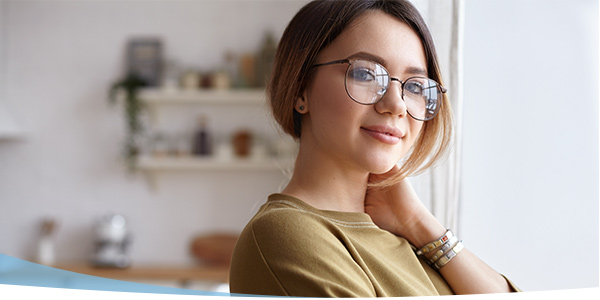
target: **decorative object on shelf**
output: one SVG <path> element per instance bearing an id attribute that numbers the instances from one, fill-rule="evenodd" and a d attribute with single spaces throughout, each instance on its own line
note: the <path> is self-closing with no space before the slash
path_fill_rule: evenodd
<path id="1" fill-rule="evenodd" d="M 255 78 L 256 82 L 256 86 L 261 87 L 266 86 L 266 82 L 270 73 L 275 55 L 277 46 L 276 40 L 272 32 L 266 32 L 263 40 L 261 48 L 257 54 L 257 58 L 255 70 L 256 73 Z"/>
<path id="2" fill-rule="evenodd" d="M 139 135 L 143 132 L 143 128 L 140 116 L 143 109 L 143 105 L 138 96 L 139 91 L 141 87 L 145 86 L 145 82 L 138 76 L 134 73 L 129 73 L 124 79 L 113 84 L 109 92 L 109 99 L 112 104 L 116 103 L 119 97 L 119 91 L 125 91 L 124 101 L 125 111 L 124 109 L 127 128 L 127 133 L 125 145 L 125 159 L 130 170 L 134 170 L 136 160 L 141 150 Z"/>
<path id="3" fill-rule="evenodd" d="M 212 87 L 218 90 L 227 90 L 231 88 L 231 80 L 228 74 L 225 70 L 221 70 L 214 72 L 212 76 Z"/>
<path id="4" fill-rule="evenodd" d="M 57 226 L 57 222 L 52 219 L 46 219 L 42 221 L 41 231 L 41 235 L 38 241 L 38 245 L 36 261 L 40 264 L 48 266 L 54 266 L 55 260 L 54 236 Z"/>
<path id="5" fill-rule="evenodd" d="M 157 133 L 153 136 L 152 141 L 151 149 L 153 157 L 164 157 L 168 155 L 169 149 L 169 145 L 166 137 L 161 133 Z"/>
<path id="6" fill-rule="evenodd" d="M 207 156 L 212 154 L 211 136 L 208 130 L 207 119 L 206 115 L 201 115 L 199 118 L 199 126 L 197 131 L 194 137 L 193 146 L 193 154 L 201 156 Z"/>
<path id="7" fill-rule="evenodd" d="M 215 157 L 215 161 L 224 162 L 231 162 L 234 158 L 232 143 L 231 144 L 230 138 L 225 138 L 227 139 L 219 139 L 215 146 L 214 157 Z"/>
<path id="8" fill-rule="evenodd" d="M 234 133 L 232 140 L 235 156 L 244 158 L 249 156 L 252 145 L 252 134 L 247 130 L 240 130 Z"/>
<path id="9" fill-rule="evenodd" d="M 131 237 L 128 231 L 125 217 L 118 214 L 113 214 L 109 215 L 106 215 L 100 219 L 95 228 L 95 248 L 91 263 L 93 266 L 100 267 L 126 268 L 130 266 L 131 260 L 128 254 L 128 249 L 131 242 Z"/>
<path id="10" fill-rule="evenodd" d="M 254 53 L 246 53 L 241 55 L 239 63 L 240 65 L 239 69 L 240 71 L 240 83 L 241 87 L 246 88 L 256 87 L 256 73 L 255 75 L 256 59 Z"/>
<path id="11" fill-rule="evenodd" d="M 137 37 L 129 40 L 127 46 L 127 72 L 129 73 L 136 74 L 147 86 L 156 87 L 160 85 L 161 81 L 163 57 L 162 56 L 162 43 L 159 38 L 151 37 Z"/>
<path id="12" fill-rule="evenodd" d="M 199 73 L 196 71 L 191 69 L 184 72 L 181 77 L 181 87 L 185 90 L 194 90 L 198 89 L 200 84 L 201 84 L 201 77 Z"/>
<path id="13" fill-rule="evenodd" d="M 208 73 L 204 73 L 200 78 L 199 85 L 200 88 L 205 89 L 209 89 L 213 87 L 213 74 L 210 72 L 206 72 Z"/>
<path id="14" fill-rule="evenodd" d="M 179 87 L 179 70 L 178 63 L 174 60 L 171 59 L 166 62 L 163 71 L 161 87 L 164 91 L 171 92 L 176 92 Z"/>

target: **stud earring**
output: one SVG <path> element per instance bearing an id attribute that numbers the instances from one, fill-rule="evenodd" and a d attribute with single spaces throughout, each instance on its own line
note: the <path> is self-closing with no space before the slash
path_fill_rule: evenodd
<path id="1" fill-rule="evenodd" d="M 300 106 L 299 109 L 301 111 L 303 111 L 304 110 L 304 106 Z"/>

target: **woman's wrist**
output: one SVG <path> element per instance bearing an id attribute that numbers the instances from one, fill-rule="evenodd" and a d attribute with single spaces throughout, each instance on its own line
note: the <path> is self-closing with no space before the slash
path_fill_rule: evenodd
<path id="1" fill-rule="evenodd" d="M 396 184 L 394 188 L 389 191 L 389 194 L 384 194 L 383 196 L 405 204 L 397 207 L 393 206 L 391 207 L 397 219 L 396 226 L 392 231 L 395 234 L 403 237 L 409 241 L 412 245 L 419 248 L 439 237 L 445 233 L 446 229 L 422 203 L 408 179 L 404 180 Z"/>
<path id="2" fill-rule="evenodd" d="M 430 213 L 428 211 L 424 216 L 420 218 L 405 232 L 404 237 L 414 246 L 419 249 L 431 242 L 437 239 L 445 233 L 447 229 Z"/>

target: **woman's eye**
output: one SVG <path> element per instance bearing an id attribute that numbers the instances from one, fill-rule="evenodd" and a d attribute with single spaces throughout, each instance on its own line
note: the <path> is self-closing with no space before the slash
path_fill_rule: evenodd
<path id="1" fill-rule="evenodd" d="M 412 81 L 410 81 L 406 83 L 404 87 L 404 90 L 412 94 L 421 95 L 423 91 L 423 87 L 420 83 Z"/>
<path id="2" fill-rule="evenodd" d="M 358 69 L 353 69 L 349 72 L 349 76 L 353 79 L 357 81 L 367 82 L 370 81 L 374 81 L 375 79 L 375 75 L 373 71 L 368 69 L 360 69 L 356 68 Z"/>

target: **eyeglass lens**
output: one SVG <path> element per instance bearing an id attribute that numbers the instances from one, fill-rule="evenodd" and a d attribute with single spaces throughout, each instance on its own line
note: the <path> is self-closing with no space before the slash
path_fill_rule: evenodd
<path id="1" fill-rule="evenodd" d="M 357 60 L 349 65 L 346 75 L 345 83 L 347 93 L 354 101 L 364 104 L 373 104 L 382 99 L 389 87 L 391 78 L 389 73 L 384 67 L 377 63 L 369 61 Z M 420 120 L 428 120 L 434 117 L 438 109 L 442 94 L 437 82 L 428 78 L 420 77 L 411 77 L 402 84 L 402 97 L 407 108 L 408 113 L 414 118 Z"/>

